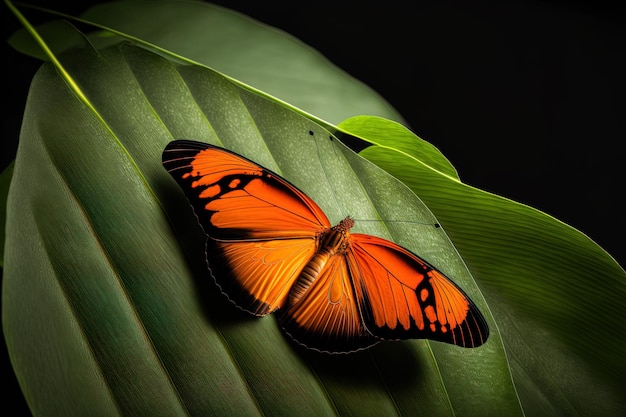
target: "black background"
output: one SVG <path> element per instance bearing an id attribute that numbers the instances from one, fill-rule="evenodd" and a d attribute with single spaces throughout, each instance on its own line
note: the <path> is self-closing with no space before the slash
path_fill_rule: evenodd
<path id="1" fill-rule="evenodd" d="M 626 265 L 626 251 L 622 239 L 626 230 L 623 198 L 626 128 L 624 51 L 626 46 L 626 14 L 621 2 L 595 1 L 456 1 L 355 3 L 351 7 L 337 1 L 329 4 L 292 2 L 213 1 L 287 32 L 318 50 L 335 64 L 377 91 L 399 111 L 414 132 L 440 149 L 456 167 L 463 182 L 532 206 L 581 230 L 609 252 L 622 266 Z M 40 62 L 20 54 L 2 42 L 5 72 L 3 87 L 3 138 L 0 144 L 0 170 L 13 159 L 29 84 Z M 3 343 L 2 348 L 5 410 L 13 409 L 12 415 L 29 414 L 15 378 Z M 79 13 L 99 1 L 84 1 L 76 5 L 61 1 L 31 2 L 69 13 Z M 4 40 L 21 26 L 3 3 L 2 12 Z"/>

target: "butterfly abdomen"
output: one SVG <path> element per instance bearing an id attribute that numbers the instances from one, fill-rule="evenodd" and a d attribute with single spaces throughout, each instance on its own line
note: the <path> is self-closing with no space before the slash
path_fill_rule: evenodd
<path id="1" fill-rule="evenodd" d="M 317 251 L 305 266 L 290 292 L 289 301 L 289 305 L 295 304 L 304 294 L 326 266 L 329 260 L 336 255 L 343 255 L 349 245 L 349 230 L 355 223 L 349 216 L 334 227 L 329 229 L 318 236 L 318 244 Z"/>
<path id="2" fill-rule="evenodd" d="M 325 266 L 331 255 L 328 251 L 323 251 L 315 254 L 307 264 L 294 284 L 289 293 L 289 305 L 293 305 L 299 301 L 302 296 L 303 296 Z"/>

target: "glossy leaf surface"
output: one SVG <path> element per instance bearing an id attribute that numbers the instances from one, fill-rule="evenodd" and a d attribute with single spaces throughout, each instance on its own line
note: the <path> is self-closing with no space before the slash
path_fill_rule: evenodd
<path id="1" fill-rule="evenodd" d="M 335 222 L 347 213 L 363 219 L 394 219 L 395 223 L 364 222 L 362 226 L 367 232 L 389 236 L 432 260 L 480 301 L 480 293 L 442 230 L 434 227 L 435 217 L 401 183 L 331 139 L 324 128 L 281 105 L 236 86 L 214 72 L 194 66 L 177 66 L 140 48 L 124 45 L 96 53 L 82 49 L 63 55 L 61 61 L 88 102 L 81 102 L 50 64 L 45 66 L 34 80 L 9 201 L 4 291 L 4 323 L 8 345 L 15 359 L 28 398 L 35 410 L 48 406 L 49 397 L 60 408 L 98 403 L 133 415 L 167 409 L 174 413 L 207 414 L 225 410 L 285 414 L 310 406 L 310 414 L 319 415 L 375 409 L 383 413 L 407 414 L 418 407 L 444 416 L 487 395 L 495 399 L 488 406 L 519 410 L 503 350 L 496 333 L 491 344 L 468 351 L 423 342 L 393 343 L 353 357 L 314 354 L 296 349 L 285 340 L 273 318 L 243 317 L 215 288 L 204 263 L 204 239 L 184 198 L 160 164 L 160 152 L 172 138 L 198 138 L 233 149 L 284 175 L 314 198 Z M 403 390 L 388 392 L 392 374 L 403 374 Z M 58 372 L 81 373 L 54 385 Z M 35 385 L 42 368 L 49 382 Z M 19 335 L 27 314 L 29 333 Z M 46 354 L 36 354 L 44 339 Z M 428 387 L 423 399 L 415 395 Z M 460 376 L 471 384 L 457 384 Z M 62 395 L 79 390 L 83 395 Z M 404 202 L 401 207 L 389 195 Z M 363 388 L 354 391 L 356 380 Z"/>

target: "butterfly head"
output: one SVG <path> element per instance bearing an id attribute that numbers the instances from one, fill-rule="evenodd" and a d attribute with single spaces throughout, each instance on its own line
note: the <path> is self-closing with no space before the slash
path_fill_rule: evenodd
<path id="1" fill-rule="evenodd" d="M 342 220 L 335 226 L 332 229 L 337 232 L 345 234 L 349 232 L 349 230 L 353 227 L 355 223 L 353 219 L 349 216 Z"/>

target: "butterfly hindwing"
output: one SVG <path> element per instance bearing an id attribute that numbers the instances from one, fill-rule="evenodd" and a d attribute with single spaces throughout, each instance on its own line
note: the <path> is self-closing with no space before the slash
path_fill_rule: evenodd
<path id="1" fill-rule="evenodd" d="M 317 350 L 330 353 L 356 351 L 376 344 L 379 340 L 370 333 L 364 326 L 349 270 L 344 256 L 334 255 L 328 259 L 325 267 L 298 301 L 294 303 L 288 303 L 279 316 L 281 325 L 290 336 L 304 346 Z"/>
<path id="2" fill-rule="evenodd" d="M 311 239 L 290 239 L 239 241 L 232 242 L 211 240 L 207 241 L 207 250 L 211 272 L 224 294 L 242 309 L 256 315 L 266 315 L 283 306 L 291 288 L 298 277 L 305 263 L 315 253 L 315 241 Z"/>

